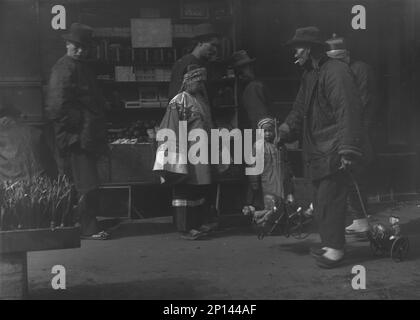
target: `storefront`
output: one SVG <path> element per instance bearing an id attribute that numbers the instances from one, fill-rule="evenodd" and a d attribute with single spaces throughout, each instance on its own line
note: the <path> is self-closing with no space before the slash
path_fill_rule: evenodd
<path id="1" fill-rule="evenodd" d="M 212 80 L 215 88 L 214 114 L 219 126 L 229 128 L 242 127 L 236 80 L 228 77 L 225 61 L 235 49 L 246 49 L 257 60 L 257 74 L 270 88 L 275 102 L 272 107 L 273 114 L 282 119 L 290 109 L 299 85 L 300 71 L 293 63 L 293 55 L 282 45 L 293 35 L 295 28 L 315 24 L 328 36 L 336 33 L 347 38 L 353 57 L 369 63 L 375 69 L 378 91 L 377 130 L 375 145 L 378 152 L 377 166 L 372 172 L 370 197 L 384 200 L 395 194 L 417 194 L 419 170 L 417 138 L 420 132 L 416 124 L 420 118 L 417 104 L 418 70 L 419 44 L 415 39 L 420 7 L 416 0 L 392 1 L 303 0 L 226 0 L 210 1 L 172 0 L 146 1 L 76 0 L 70 1 L 30 0 L 0 0 L 0 92 L 22 110 L 29 123 L 49 129 L 45 116 L 45 90 L 52 64 L 66 52 L 62 35 L 66 31 L 59 28 L 63 21 L 57 21 L 63 7 L 66 29 L 74 22 L 85 23 L 95 28 L 96 45 L 93 51 L 98 78 L 110 104 L 109 121 L 109 139 L 113 152 L 101 167 L 104 192 L 119 193 L 118 189 L 126 189 L 139 209 L 130 213 L 132 217 L 148 215 L 146 211 L 151 210 L 152 215 L 170 207 L 170 189 L 162 187 L 151 169 L 154 158 L 153 133 L 164 113 L 167 102 L 168 79 L 173 62 L 189 50 L 189 41 L 194 25 L 205 22 L 212 22 L 223 35 L 220 62 L 214 72 Z M 239 167 L 220 178 L 223 211 L 232 214 L 240 208 L 244 182 Z M 366 10 L 366 29 L 356 30 L 352 29 L 352 7 L 362 4 Z M 150 28 L 160 28 L 162 37 L 135 36 L 133 30 L 147 20 Z M 299 147 L 291 151 L 297 184 L 303 186 Z M 232 205 L 232 197 L 238 198 L 237 205 Z M 299 190 L 302 198 L 308 197 L 303 190 Z"/>

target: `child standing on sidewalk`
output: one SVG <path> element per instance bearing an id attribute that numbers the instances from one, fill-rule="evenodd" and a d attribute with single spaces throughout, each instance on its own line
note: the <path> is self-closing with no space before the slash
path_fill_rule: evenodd
<path id="1" fill-rule="evenodd" d="M 287 150 L 285 146 L 279 145 L 276 136 L 276 121 L 271 118 L 264 118 L 258 122 L 258 129 L 264 129 L 264 165 L 263 172 L 259 175 L 249 176 L 249 183 L 247 201 L 247 206 L 255 208 L 266 208 L 262 201 L 269 196 L 275 198 L 277 208 L 286 202 L 293 202 L 293 190 L 292 173 L 287 158 Z M 254 143 L 254 152 L 256 147 Z"/>

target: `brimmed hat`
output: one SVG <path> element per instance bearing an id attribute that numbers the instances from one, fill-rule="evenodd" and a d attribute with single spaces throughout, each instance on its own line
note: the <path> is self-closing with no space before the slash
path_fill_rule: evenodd
<path id="1" fill-rule="evenodd" d="M 86 46 L 88 46 L 92 43 L 93 39 L 92 34 L 93 36 L 93 29 L 90 27 L 86 25 L 79 23 L 73 23 L 70 28 L 70 32 L 62 36 L 64 39 L 68 41 L 73 42 Z"/>
<path id="2" fill-rule="evenodd" d="M 316 27 L 311 26 L 309 27 L 297 28 L 294 37 L 285 44 L 288 46 L 299 44 L 312 44 L 324 46 L 326 45 L 325 41 L 322 39 L 320 30 Z"/>
<path id="3" fill-rule="evenodd" d="M 193 29 L 194 39 L 198 39 L 206 37 L 212 37 L 212 36 L 216 37 L 220 36 L 220 35 L 211 24 L 206 23 L 204 24 L 199 24 L 195 26 L 194 27 Z"/>
<path id="4" fill-rule="evenodd" d="M 251 59 L 245 50 L 239 50 L 241 51 L 234 52 L 231 57 L 231 64 L 233 68 L 235 68 L 248 64 L 252 63 L 256 61 L 255 57 Z"/>

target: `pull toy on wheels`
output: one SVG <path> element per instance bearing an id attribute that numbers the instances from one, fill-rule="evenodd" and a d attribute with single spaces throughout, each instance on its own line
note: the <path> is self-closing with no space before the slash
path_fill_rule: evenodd
<path id="1" fill-rule="evenodd" d="M 297 239 L 304 239 L 311 233 L 307 230 L 313 219 L 312 211 L 308 209 L 304 213 L 300 207 L 292 211 L 289 205 L 283 203 L 281 211 L 275 206 L 271 207 L 273 208 L 257 211 L 251 206 L 244 207 L 243 211 L 244 215 L 251 216 L 253 226 L 259 240 L 261 240 L 266 236 L 276 234 L 280 234 L 289 237 L 291 236 Z"/>
<path id="2" fill-rule="evenodd" d="M 376 256 L 381 256 L 389 254 L 392 260 L 396 262 L 400 262 L 404 260 L 408 254 L 409 250 L 409 242 L 408 238 L 400 235 L 399 218 L 395 216 L 391 216 L 389 220 L 391 226 L 387 227 L 380 223 L 373 225 L 368 233 L 368 237 L 370 244 L 371 249 Z"/>
<path id="3" fill-rule="evenodd" d="M 376 256 L 382 256 L 388 253 L 393 261 L 400 262 L 404 260 L 408 254 L 409 250 L 409 241 L 407 237 L 401 235 L 401 229 L 399 223 L 399 218 L 395 216 L 391 216 L 389 219 L 389 227 L 386 226 L 380 223 L 374 224 L 370 224 L 370 229 L 367 235 L 370 242 L 370 248 Z M 350 171 L 348 171 L 349 176 L 353 183 L 357 192 L 363 212 L 369 222 L 370 217 L 367 213 L 362 200 L 360 190 L 356 180 L 354 178 Z"/>

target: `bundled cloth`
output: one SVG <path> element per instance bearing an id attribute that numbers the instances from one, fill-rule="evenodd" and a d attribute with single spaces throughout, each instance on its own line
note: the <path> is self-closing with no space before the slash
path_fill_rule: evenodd
<path id="1" fill-rule="evenodd" d="M 205 81 L 207 80 L 207 72 L 205 68 L 192 65 L 194 66 L 190 66 L 191 68 L 191 70 L 184 74 L 183 83 L 184 86 L 194 82 Z"/>
<path id="2" fill-rule="evenodd" d="M 153 170 L 158 172 L 165 181 L 172 178 L 176 175 L 185 183 L 190 184 L 211 184 L 211 172 L 209 163 L 205 164 L 204 163 L 192 164 L 187 160 L 188 150 L 194 142 L 188 141 L 187 149 L 183 150 L 179 139 L 187 139 L 187 134 L 194 129 L 203 129 L 208 132 L 210 128 L 209 121 L 205 116 L 207 113 L 202 109 L 206 107 L 198 99 L 186 92 L 181 92 L 172 99 L 162 120 L 158 134 L 158 139 L 160 130 L 165 129 L 170 129 L 175 135 L 167 138 L 167 140 L 159 142 L 154 165 Z M 185 137 L 178 134 L 185 129 Z M 181 124 L 186 124 L 187 127 L 179 129 Z"/>

